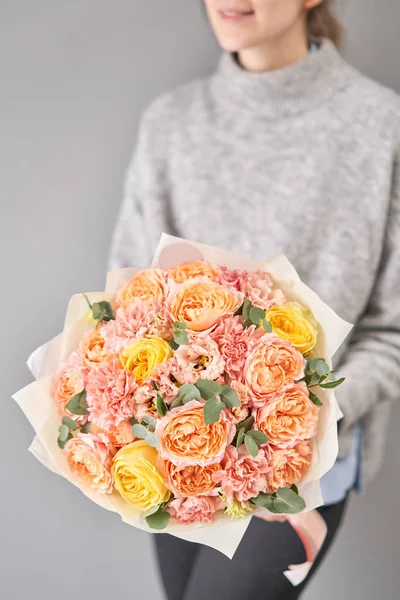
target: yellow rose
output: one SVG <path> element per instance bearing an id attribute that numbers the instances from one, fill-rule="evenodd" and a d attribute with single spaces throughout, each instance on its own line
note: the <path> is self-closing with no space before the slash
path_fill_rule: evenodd
<path id="1" fill-rule="evenodd" d="M 266 319 L 271 323 L 273 330 L 278 336 L 291 342 L 293 346 L 306 356 L 315 346 L 317 339 L 317 330 L 318 324 L 311 311 L 296 302 L 289 302 L 282 306 L 275 306 L 266 312 Z"/>
<path id="2" fill-rule="evenodd" d="M 156 464 L 158 453 L 156 449 L 147 445 L 144 441 L 137 441 L 127 445 L 118 451 L 114 457 L 112 470 L 115 488 L 127 502 L 144 512 L 166 501 L 170 498 L 171 493 L 167 488 L 165 484 L 165 480 L 161 473 L 156 469 Z"/>
<path id="3" fill-rule="evenodd" d="M 125 370 L 132 372 L 135 379 L 139 384 L 150 376 L 155 366 L 163 362 L 167 359 L 173 356 L 173 352 L 169 344 L 164 340 L 157 336 L 148 336 L 138 340 L 124 350 L 120 355 L 120 360 L 122 365 Z"/>

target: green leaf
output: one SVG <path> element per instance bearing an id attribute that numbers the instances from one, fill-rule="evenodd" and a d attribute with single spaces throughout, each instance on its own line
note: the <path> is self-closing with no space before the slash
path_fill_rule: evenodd
<path id="1" fill-rule="evenodd" d="M 254 306 L 250 309 L 249 314 L 249 318 L 252 322 L 255 325 L 260 326 L 261 324 L 265 319 L 266 315 L 265 311 L 260 308 Z"/>
<path id="2" fill-rule="evenodd" d="M 247 328 L 253 325 L 253 322 L 249 319 L 248 319 L 244 321 L 243 326 L 245 328 Z"/>
<path id="3" fill-rule="evenodd" d="M 131 417 L 133 418 L 130 418 L 130 423 L 131 425 L 135 425 L 135 424 L 139 423 L 137 419 L 135 417 Z"/>
<path id="4" fill-rule="evenodd" d="M 242 428 L 247 432 L 247 431 L 251 430 L 255 420 L 254 416 L 251 415 L 237 425 L 238 430 Z"/>
<path id="5" fill-rule="evenodd" d="M 170 406 L 170 409 L 172 409 L 182 405 L 183 404 L 182 399 L 182 397 L 178 394 L 172 402 Z"/>
<path id="6" fill-rule="evenodd" d="M 261 492 L 258 496 L 252 499 L 251 501 L 258 506 L 265 508 L 271 511 L 272 513 L 272 510 L 274 502 L 274 498 L 272 494 L 268 494 L 264 493 Z"/>
<path id="7" fill-rule="evenodd" d="M 82 416 L 89 414 L 89 413 L 86 401 L 86 390 L 84 389 L 79 393 L 73 396 L 66 405 L 66 409 L 73 414 Z"/>
<path id="8" fill-rule="evenodd" d="M 296 493 L 296 494 L 300 494 L 299 493 L 297 486 L 294 484 L 293 484 L 290 489 Z"/>
<path id="9" fill-rule="evenodd" d="M 159 504 L 155 506 L 142 513 L 141 512 L 141 517 L 146 519 L 147 517 L 152 515 L 158 511 L 161 507 L 163 505 Z"/>
<path id="10" fill-rule="evenodd" d="M 218 421 L 220 417 L 221 411 L 225 406 L 218 398 L 214 397 L 206 402 L 204 406 L 204 420 L 205 424 L 209 425 L 214 423 Z"/>
<path id="11" fill-rule="evenodd" d="M 244 321 L 250 319 L 250 310 L 252 306 L 251 301 L 249 300 L 245 300 L 242 306 L 242 316 Z"/>
<path id="12" fill-rule="evenodd" d="M 62 424 L 66 426 L 67 426 L 70 431 L 75 431 L 77 428 L 78 427 L 76 422 L 74 420 L 67 416 L 64 416 L 62 419 Z"/>
<path id="13" fill-rule="evenodd" d="M 315 370 L 316 372 L 320 377 L 327 376 L 329 372 L 329 367 L 325 360 L 321 359 L 320 359 L 317 364 Z"/>
<path id="14" fill-rule="evenodd" d="M 341 379 L 320 385 L 321 388 L 328 389 L 333 389 L 337 387 L 342 384 L 345 380 L 345 378 L 341 378 Z"/>
<path id="15" fill-rule="evenodd" d="M 159 389 L 158 383 L 154 380 L 152 382 L 153 389 L 156 391 L 160 390 Z"/>
<path id="16" fill-rule="evenodd" d="M 240 401 L 239 397 L 237 393 L 231 386 L 227 385 L 223 385 L 220 393 L 220 397 L 227 407 L 230 408 L 240 406 Z"/>
<path id="17" fill-rule="evenodd" d="M 296 493 L 292 489 L 288 488 L 282 488 L 275 493 L 275 497 L 273 505 L 274 509 L 280 514 L 296 514 L 304 510 L 306 505 L 303 499 Z"/>
<path id="18" fill-rule="evenodd" d="M 89 299 L 87 295 L 85 294 L 83 294 L 84 297 L 87 303 L 90 310 L 92 310 L 92 304 Z"/>
<path id="19" fill-rule="evenodd" d="M 157 423 L 157 419 L 154 417 L 150 415 L 144 415 L 142 421 L 143 423 L 153 429 L 152 430 L 153 432 L 155 428 Z"/>
<path id="20" fill-rule="evenodd" d="M 318 396 L 313 393 L 313 392 L 309 390 L 309 396 L 311 400 L 315 405 L 319 407 L 323 406 L 323 404 L 319 398 L 318 397 Z"/>
<path id="21" fill-rule="evenodd" d="M 246 448 L 252 457 L 256 457 L 259 451 L 259 447 L 255 440 L 247 433 L 244 439 Z"/>
<path id="22" fill-rule="evenodd" d="M 315 359 L 310 360 L 307 362 L 307 366 L 306 370 L 308 371 L 315 372 L 318 364 L 323 359 L 319 358 L 315 358 Z"/>
<path id="23" fill-rule="evenodd" d="M 92 308 L 92 312 L 94 320 L 103 321 L 109 321 L 115 319 L 112 307 L 110 303 L 106 301 L 97 302 L 93 303 Z"/>
<path id="24" fill-rule="evenodd" d="M 184 322 L 175 321 L 173 326 L 176 331 L 182 330 L 186 330 L 188 327 L 186 323 Z"/>
<path id="25" fill-rule="evenodd" d="M 174 342 L 179 346 L 183 345 L 187 345 L 189 342 L 189 338 L 188 334 L 184 331 L 179 330 L 175 332 L 174 337 Z"/>
<path id="26" fill-rule="evenodd" d="M 242 426 L 241 430 L 240 428 L 237 435 L 236 446 L 236 448 L 239 448 L 242 444 L 244 440 L 245 434 L 245 430 Z"/>
<path id="27" fill-rule="evenodd" d="M 81 433 L 87 434 L 90 433 L 90 428 L 91 424 L 90 421 L 88 421 L 83 425 L 81 427 Z"/>
<path id="28" fill-rule="evenodd" d="M 58 438 L 60 442 L 66 442 L 70 433 L 69 429 L 67 425 L 64 424 L 59 427 L 59 434 Z"/>
<path id="29" fill-rule="evenodd" d="M 175 339 L 173 339 L 168 342 L 170 346 L 174 351 L 178 349 L 179 348 L 179 344 L 178 344 L 173 340 Z"/>
<path id="30" fill-rule="evenodd" d="M 320 377 L 317 373 L 313 373 L 310 378 L 310 376 L 309 375 L 307 381 L 308 385 L 317 385 L 321 382 L 323 378 Z"/>
<path id="31" fill-rule="evenodd" d="M 168 512 L 164 511 L 160 508 L 155 512 L 146 517 L 147 524 L 153 529 L 162 530 L 166 528 L 170 520 L 170 516 Z"/>
<path id="32" fill-rule="evenodd" d="M 146 427 L 140 424 L 134 424 L 132 427 L 132 435 L 140 439 L 145 439 L 147 432 L 148 434 Z"/>
<path id="33" fill-rule="evenodd" d="M 160 416 L 163 417 L 167 414 L 167 406 L 163 398 L 159 393 L 157 396 L 156 405 L 157 411 Z"/>
<path id="34" fill-rule="evenodd" d="M 183 384 L 179 389 L 179 396 L 183 404 L 185 404 L 192 400 L 197 400 L 198 402 L 201 398 L 200 392 L 197 387 L 193 384 Z"/>
<path id="35" fill-rule="evenodd" d="M 64 449 L 65 446 L 68 442 L 73 437 L 71 433 L 69 433 L 67 439 L 63 441 L 60 440 L 60 437 L 58 437 L 58 446 L 62 449 Z"/>
<path id="36" fill-rule="evenodd" d="M 154 432 L 146 431 L 146 436 L 145 434 L 144 440 L 148 445 L 154 447 L 154 448 L 158 448 L 160 444 L 160 441 L 158 437 Z"/>
<path id="37" fill-rule="evenodd" d="M 222 390 L 222 386 L 218 383 L 210 380 L 203 379 L 199 379 L 195 384 L 196 387 L 199 391 L 203 399 L 208 400 L 214 397 L 218 394 L 220 394 Z"/>
<path id="38" fill-rule="evenodd" d="M 269 440 L 268 436 L 263 432 L 258 430 L 252 430 L 247 433 L 247 436 L 251 437 L 256 443 L 259 446 L 268 442 Z"/>
<path id="39" fill-rule="evenodd" d="M 273 329 L 272 324 L 268 321 L 264 319 L 263 323 L 262 323 L 264 330 L 268 333 L 272 333 Z"/>

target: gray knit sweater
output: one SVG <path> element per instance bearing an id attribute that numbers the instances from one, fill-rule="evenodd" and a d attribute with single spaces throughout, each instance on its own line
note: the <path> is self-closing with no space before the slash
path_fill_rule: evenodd
<path id="1" fill-rule="evenodd" d="M 354 424 L 361 421 L 364 432 L 364 477 L 369 481 L 380 466 L 391 402 L 400 398 L 400 99 L 395 93 L 373 82 L 346 64 L 330 42 L 324 42 L 320 50 L 301 62 L 280 70 L 259 74 L 243 71 L 230 54 L 223 54 L 214 76 L 190 83 L 160 97 L 145 111 L 140 128 L 138 142 L 127 176 L 126 191 L 114 235 L 109 267 L 148 266 L 162 231 L 228 249 L 261 259 L 283 252 L 296 267 L 301 277 L 343 318 L 356 324 L 354 333 L 336 357 L 336 365 L 348 380 L 338 391 L 338 400 L 345 416 L 341 431 L 341 456 L 349 452 Z"/>

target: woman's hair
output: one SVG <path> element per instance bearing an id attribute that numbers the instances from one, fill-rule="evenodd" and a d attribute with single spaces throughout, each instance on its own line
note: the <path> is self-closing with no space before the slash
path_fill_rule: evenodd
<path id="1" fill-rule="evenodd" d="M 343 29 L 341 24 L 334 11 L 334 0 L 323 0 L 320 4 L 308 11 L 307 18 L 308 36 L 311 41 L 317 41 L 326 38 L 331 40 L 336 46 L 340 46 L 342 39 Z"/>

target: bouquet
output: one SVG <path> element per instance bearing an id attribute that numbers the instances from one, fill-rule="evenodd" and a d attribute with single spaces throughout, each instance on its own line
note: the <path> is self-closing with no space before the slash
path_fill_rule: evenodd
<path id="1" fill-rule="evenodd" d="M 37 381 L 14 396 L 35 428 L 36 436 L 31 450 L 46 466 L 67 478 L 98 504 L 121 515 L 126 522 L 142 529 L 168 532 L 189 540 L 203 542 L 232 556 L 253 515 L 286 515 L 309 511 L 322 504 L 319 480 L 334 464 L 337 453 L 337 419 L 340 415 L 333 390 L 344 381 L 333 374 L 331 357 L 351 328 L 305 286 L 284 256 L 260 263 L 216 249 L 163 235 L 152 268 L 118 270 L 108 275 L 106 292 L 74 296 L 70 302 L 63 333 L 33 354 L 28 363 Z"/>

